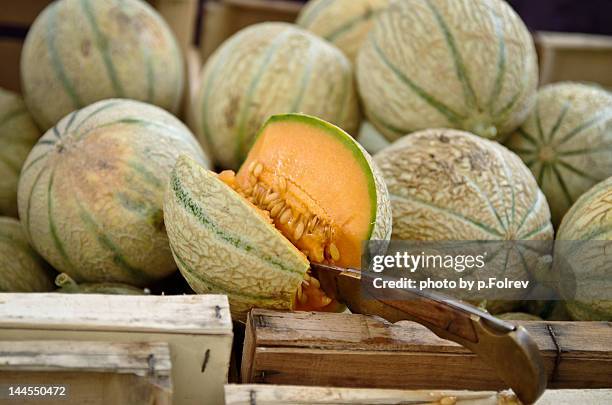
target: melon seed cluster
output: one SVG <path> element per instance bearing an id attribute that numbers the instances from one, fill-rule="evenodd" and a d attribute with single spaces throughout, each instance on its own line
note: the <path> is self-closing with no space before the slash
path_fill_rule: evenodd
<path id="1" fill-rule="evenodd" d="M 322 263 L 334 264 L 340 257 L 340 253 L 334 241 L 336 232 L 336 227 L 331 220 L 310 211 L 306 204 L 298 202 L 311 200 L 307 195 L 294 185 L 289 189 L 287 179 L 267 170 L 262 163 L 253 160 L 248 167 L 248 183 L 246 187 L 242 187 L 236 183 L 235 174 L 231 171 L 225 171 L 220 174 L 220 179 L 233 188 L 261 210 L 267 213 L 277 228 L 299 249 L 312 261 Z M 274 178 L 274 185 L 267 184 L 266 177 Z M 266 172 L 270 176 L 265 176 Z"/>
<path id="2" fill-rule="evenodd" d="M 294 185 L 289 187 L 290 182 L 285 177 L 274 174 L 264 166 L 262 162 L 252 161 L 247 168 L 248 175 L 246 187 L 239 185 L 234 172 L 228 170 L 220 173 L 219 178 L 235 190 L 259 209 L 291 243 L 299 249 L 311 261 L 321 263 L 333 264 L 340 259 L 340 252 L 334 241 L 336 233 L 336 226 L 332 221 L 319 214 L 313 213 L 304 202 L 311 200 L 300 188 Z M 307 274 L 297 292 L 298 308 L 321 308 L 330 304 L 332 300 L 321 290 L 319 281 Z M 268 178 L 274 179 L 273 185 L 269 184 Z"/>

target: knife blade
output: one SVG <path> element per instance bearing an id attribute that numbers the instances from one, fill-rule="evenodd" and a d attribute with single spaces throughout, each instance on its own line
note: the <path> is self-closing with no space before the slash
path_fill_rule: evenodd
<path id="1" fill-rule="evenodd" d="M 352 312 L 379 316 L 390 322 L 409 320 L 420 323 L 442 338 L 453 341 L 472 351 L 486 363 L 494 368 L 499 376 L 516 394 L 522 402 L 527 404 L 534 403 L 542 394 L 546 387 L 546 375 L 541 354 L 535 342 L 524 327 L 505 322 L 471 305 L 434 291 L 415 289 L 394 290 L 383 298 L 377 297 L 362 286 L 371 285 L 376 276 L 370 273 L 354 269 L 311 263 L 311 270 L 328 296 L 345 304 Z"/>

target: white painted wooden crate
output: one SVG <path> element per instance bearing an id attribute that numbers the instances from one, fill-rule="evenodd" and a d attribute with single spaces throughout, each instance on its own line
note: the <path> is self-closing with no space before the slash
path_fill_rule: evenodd
<path id="1" fill-rule="evenodd" d="M 172 359 L 173 404 L 224 404 L 224 391 L 223 387 L 227 380 L 232 340 L 232 325 L 227 297 L 220 295 L 141 296 L 96 295 L 41 293 L 0 293 L 0 341 L 59 340 L 127 342 L 168 342 Z"/>
<path id="2" fill-rule="evenodd" d="M 170 350 L 168 344 L 137 342 L 128 343 L 71 341 L 54 340 L 52 341 L 0 341 L 0 402 L 11 399 L 8 403 L 39 403 L 43 398 L 45 404 L 66 404 L 70 403 L 94 405 L 117 404 L 145 404 L 170 405 L 172 400 L 172 391 Z M 43 387 L 43 395 L 27 397 L 20 395 L 20 391 L 14 391 L 10 396 L 9 385 L 15 389 L 27 387 Z"/>

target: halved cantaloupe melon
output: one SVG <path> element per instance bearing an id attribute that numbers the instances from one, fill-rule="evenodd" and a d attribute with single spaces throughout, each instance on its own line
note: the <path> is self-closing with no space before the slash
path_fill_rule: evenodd
<path id="1" fill-rule="evenodd" d="M 233 314 L 240 319 L 254 306 L 280 309 L 333 310 L 338 306 L 321 291 L 317 281 L 308 274 L 309 261 L 359 267 L 364 240 L 389 240 L 391 229 L 391 214 L 386 187 L 369 155 L 343 130 L 316 118 L 299 114 L 272 116 L 261 130 L 245 162 L 237 174 L 225 171 L 218 176 L 206 170 L 187 157 L 180 158 L 171 177 L 164 208 L 165 221 L 173 253 L 181 271 L 193 289 L 199 293 L 213 292 L 228 294 Z"/>

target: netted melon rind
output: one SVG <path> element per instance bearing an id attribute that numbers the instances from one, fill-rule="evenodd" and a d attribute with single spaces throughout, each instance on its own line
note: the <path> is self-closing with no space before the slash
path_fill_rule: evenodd
<path id="1" fill-rule="evenodd" d="M 200 166 L 190 158 L 183 156 L 178 161 L 172 173 L 165 197 L 164 216 L 172 250 L 180 270 L 196 293 L 222 293 L 228 295 L 231 311 L 234 317 L 244 320 L 248 311 L 254 307 L 289 310 L 294 306 L 295 294 L 309 267 L 308 260 L 287 239 L 283 237 L 261 212 L 223 182 L 213 173 Z"/>
<path id="2" fill-rule="evenodd" d="M 50 268 L 29 244 L 19 221 L 13 218 L 4 217 L 0 217 L 0 292 L 45 292 L 53 290 L 53 272 Z"/>

